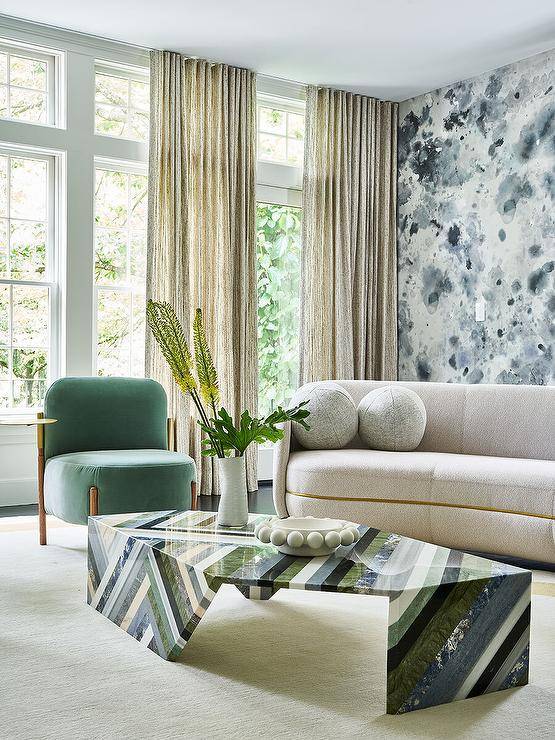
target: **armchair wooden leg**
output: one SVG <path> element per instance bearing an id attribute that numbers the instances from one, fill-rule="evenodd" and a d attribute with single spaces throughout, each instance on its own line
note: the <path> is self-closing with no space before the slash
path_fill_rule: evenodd
<path id="1" fill-rule="evenodd" d="M 197 486 L 195 481 L 191 481 L 191 509 L 196 511 L 197 507 Z"/>
<path id="2" fill-rule="evenodd" d="M 89 516 L 98 516 L 98 504 L 99 494 L 97 486 L 91 486 L 89 490 Z"/>

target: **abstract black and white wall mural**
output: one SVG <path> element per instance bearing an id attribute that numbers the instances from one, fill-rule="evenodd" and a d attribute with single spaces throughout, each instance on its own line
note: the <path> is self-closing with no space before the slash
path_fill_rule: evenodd
<path id="1" fill-rule="evenodd" d="M 476 383 L 555 384 L 555 52 L 548 52 L 471 79 L 400 103 L 398 207 L 399 379 Z"/>

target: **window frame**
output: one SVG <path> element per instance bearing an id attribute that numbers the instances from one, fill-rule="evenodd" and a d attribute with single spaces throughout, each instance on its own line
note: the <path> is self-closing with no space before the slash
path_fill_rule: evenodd
<path id="1" fill-rule="evenodd" d="M 143 144 L 148 144 L 148 137 L 144 140 L 131 137 L 100 132 L 96 130 L 96 74 L 115 77 L 127 80 L 128 86 L 128 103 L 126 107 L 126 127 L 129 128 L 130 120 L 130 114 L 132 110 L 138 111 L 142 110 L 131 107 L 131 96 L 130 83 L 133 81 L 150 84 L 150 76 L 149 69 L 136 66 L 107 61 L 100 59 L 96 59 L 94 66 L 94 78 L 95 82 L 94 91 L 94 110 L 93 127 L 94 135 L 111 139 L 137 142 Z"/>
<path id="2" fill-rule="evenodd" d="M 106 290 L 130 295 L 130 321 L 133 322 L 133 312 L 134 308 L 133 297 L 137 292 L 132 285 L 105 285 L 96 283 L 94 275 L 94 258 L 96 247 L 96 235 L 97 231 L 96 218 L 96 205 L 94 195 L 94 191 L 97 170 L 105 170 L 119 172 L 124 172 L 129 175 L 140 175 L 148 177 L 148 167 L 146 163 L 141 164 L 127 160 L 122 160 L 100 157 L 95 157 L 93 171 L 93 269 L 92 273 L 93 289 L 92 356 L 92 376 L 98 376 L 98 294 L 99 290 Z M 129 377 L 133 377 L 132 373 L 133 351 L 133 331 L 131 331 L 130 338 L 129 363 Z M 128 248 L 126 255 L 127 269 L 129 268 L 130 253 Z"/>
<path id="3" fill-rule="evenodd" d="M 46 381 L 46 387 L 60 375 L 61 353 L 60 333 L 61 299 L 61 259 L 64 236 L 63 225 L 64 214 L 63 197 L 63 184 L 65 165 L 65 153 L 58 151 L 49 151 L 42 148 L 0 142 L 0 156 L 11 158 L 25 158 L 45 161 L 47 165 L 47 254 L 47 267 L 45 279 L 35 280 L 8 278 L 0 278 L 0 285 L 40 287 L 48 288 L 49 303 L 48 314 L 48 360 Z M 3 416 L 20 415 L 24 412 L 35 411 L 42 409 L 42 403 L 31 407 L 14 406 L 0 409 Z M 12 353 L 14 348 L 11 335 L 8 350 L 8 382 L 14 382 Z M 12 307 L 10 309 L 10 334 L 13 330 Z M 12 220 L 9 210 L 6 219 L 9 225 Z M 10 183 L 8 179 L 8 208 L 9 204 Z"/>
<path id="4" fill-rule="evenodd" d="M 6 84 L 0 82 L 0 86 L 5 86 L 7 90 L 8 111 L 10 106 L 11 88 L 35 91 L 30 88 L 25 88 L 11 85 L 9 78 L 10 69 L 9 60 L 11 56 L 44 61 L 47 66 L 47 84 L 45 93 L 47 101 L 47 121 L 43 122 L 33 121 L 27 121 L 21 118 L 15 118 L 11 116 L 0 117 L 0 121 L 8 121 L 20 124 L 35 126 L 43 126 L 53 128 L 65 128 L 64 82 L 65 74 L 65 55 L 63 51 L 44 47 L 30 43 L 23 43 L 14 39 L 9 39 L 1 35 L 0 40 L 0 53 L 8 55 L 8 65 L 7 70 L 8 78 Z"/>

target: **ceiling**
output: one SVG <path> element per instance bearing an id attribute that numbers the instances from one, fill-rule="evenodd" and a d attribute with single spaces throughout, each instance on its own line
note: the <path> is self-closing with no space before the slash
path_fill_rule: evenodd
<path id="1" fill-rule="evenodd" d="M 352 90 L 385 99 L 402 100 L 552 48 L 555 44 L 555 4 L 554 0 L 388 0 L 282 0 L 271 2 L 260 0 L 98 0 L 75 2 L 59 0 L 2 0 L 2 10 L 5 14 L 152 48 L 161 48 L 250 68 L 260 73 L 291 80 Z"/>

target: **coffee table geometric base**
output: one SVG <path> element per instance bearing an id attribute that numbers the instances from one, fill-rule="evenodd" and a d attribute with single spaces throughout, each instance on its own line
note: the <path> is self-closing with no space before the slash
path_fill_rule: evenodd
<path id="1" fill-rule="evenodd" d="M 531 572 L 514 567 L 362 526 L 360 541 L 325 558 L 299 558 L 285 555 L 253 538 L 252 529 L 265 515 L 250 515 L 247 527 L 240 529 L 218 528 L 211 512 L 169 512 L 89 517 L 88 603 L 142 644 L 168 661 L 177 659 L 223 583 L 235 585 L 246 598 L 266 600 L 282 588 L 387 596 L 389 600 L 387 648 L 387 713 L 397 714 L 526 684 L 528 679 Z"/>

